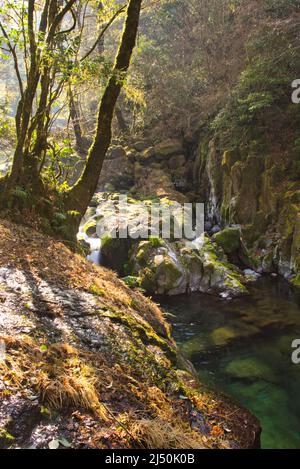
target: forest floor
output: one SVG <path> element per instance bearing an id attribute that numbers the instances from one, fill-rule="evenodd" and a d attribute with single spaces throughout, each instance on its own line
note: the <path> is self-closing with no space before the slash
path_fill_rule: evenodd
<path id="1" fill-rule="evenodd" d="M 190 371 L 191 367 L 179 353 L 170 333 L 170 328 L 158 306 L 138 292 L 130 289 L 110 271 L 93 265 L 58 242 L 27 227 L 0 220 L 0 342 L 2 353 L 0 357 L 0 448 L 204 448 L 253 448 L 259 444 L 260 425 L 254 417 L 225 397 L 216 395 L 200 384 Z"/>

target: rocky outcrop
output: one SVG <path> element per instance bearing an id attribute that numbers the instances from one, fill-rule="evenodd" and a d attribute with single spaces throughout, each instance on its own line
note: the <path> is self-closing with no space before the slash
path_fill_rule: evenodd
<path id="1" fill-rule="evenodd" d="M 245 286 L 246 280 L 241 271 L 230 262 L 244 262 L 250 266 L 248 253 L 242 242 L 240 228 L 232 228 L 216 234 L 211 240 L 206 234 L 191 242 L 185 239 L 175 239 L 175 228 L 171 226 L 170 238 L 164 240 L 158 236 L 148 236 L 148 230 L 152 200 L 145 200 L 143 205 L 145 212 L 142 217 L 139 209 L 140 205 L 138 200 L 131 198 L 127 199 L 128 203 L 125 224 L 129 234 L 126 238 L 119 236 L 121 226 L 117 214 L 118 194 L 99 193 L 95 197 L 98 201 L 98 208 L 90 209 L 87 215 L 91 217 L 84 220 L 81 232 L 90 237 L 100 236 L 99 225 L 105 221 L 106 230 L 101 239 L 101 264 L 117 272 L 122 277 L 126 276 L 130 285 L 139 286 L 149 294 L 168 295 L 176 295 L 194 292 L 202 292 L 222 295 L 229 298 L 247 293 Z M 169 208 L 172 201 L 164 197 L 161 201 L 162 206 Z M 176 220 L 176 211 L 174 215 L 174 224 Z M 142 238 L 145 232 L 145 239 Z"/>
<path id="2" fill-rule="evenodd" d="M 283 160 L 281 155 L 270 149 L 270 155 L 261 155 L 243 150 L 238 147 L 233 150 L 225 150 L 217 145 L 216 140 L 212 139 L 205 147 L 206 152 L 201 144 L 198 151 L 201 155 L 202 167 L 202 172 L 197 171 L 194 175 L 198 179 L 199 191 L 203 191 L 203 187 L 209 180 L 209 186 L 205 196 L 209 201 L 208 217 L 214 222 L 224 227 L 239 225 L 245 246 L 251 251 L 251 257 L 240 256 L 243 263 L 252 267 L 259 268 L 266 273 L 278 273 L 291 280 L 293 284 L 297 284 L 297 276 L 299 272 L 300 256 L 299 223 L 300 215 L 299 182 L 292 182 L 290 170 L 293 153 L 289 154 Z M 225 235 L 221 234 L 215 238 L 221 240 Z M 194 165 L 199 164 L 197 158 Z M 226 229 L 223 233 L 231 233 Z"/>
<path id="3" fill-rule="evenodd" d="M 110 148 L 103 164 L 103 168 L 101 174 L 98 185 L 98 190 L 114 191 L 116 187 L 119 190 L 129 190 L 134 184 L 133 172 L 135 154 L 125 150 L 125 148 L 121 145 L 112 145 Z"/>
<path id="4" fill-rule="evenodd" d="M 230 264 L 223 250 L 211 242 L 209 238 L 204 235 L 192 243 L 183 240 L 176 243 L 169 243 L 160 239 L 140 242 L 133 251 L 130 258 L 131 274 L 138 277 L 140 286 L 149 293 L 171 296 L 193 292 L 198 292 L 219 294 L 225 298 L 242 295 L 248 292 L 244 285 L 245 280 L 241 272 L 234 265 Z"/>
<path id="5" fill-rule="evenodd" d="M 140 197 L 161 198 L 166 197 L 172 200 L 181 202 L 189 200 L 182 193 L 188 189 L 187 181 L 191 175 L 193 166 L 192 161 L 187 161 L 185 148 L 180 140 L 174 139 L 164 141 L 154 145 L 146 141 L 138 141 L 129 146 L 118 144 L 117 143 L 111 146 L 104 162 L 98 186 L 98 191 L 127 191 L 134 194 L 138 194 Z"/>
<path id="6" fill-rule="evenodd" d="M 74 448 L 117 449 L 135 448 L 253 448 L 259 445 L 260 426 L 256 419 L 231 401 L 208 390 L 200 390 L 198 381 L 191 372 L 192 366 L 181 357 L 170 335 L 170 329 L 162 313 L 156 305 L 136 291 L 132 291 L 111 272 L 93 265 L 58 242 L 31 229 L 1 221 L 0 225 L 0 304 L 0 448 Z"/>

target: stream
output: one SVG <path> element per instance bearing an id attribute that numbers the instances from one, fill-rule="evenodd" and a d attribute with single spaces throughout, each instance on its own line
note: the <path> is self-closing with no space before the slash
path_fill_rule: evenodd
<path id="1" fill-rule="evenodd" d="M 259 418 L 262 426 L 262 448 L 295 449 L 300 447 L 300 365 L 293 364 L 291 357 L 293 350 L 291 345 L 294 339 L 300 338 L 300 297 L 293 293 L 285 281 L 268 277 L 263 277 L 250 287 L 250 296 L 227 301 L 206 295 L 197 294 L 164 299 L 161 304 L 168 312 L 173 325 L 173 335 L 184 354 L 193 364 L 202 382 L 229 395 Z"/>

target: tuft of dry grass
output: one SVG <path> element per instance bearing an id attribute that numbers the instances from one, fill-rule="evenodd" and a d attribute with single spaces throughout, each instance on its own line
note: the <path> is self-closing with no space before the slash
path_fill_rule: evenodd
<path id="1" fill-rule="evenodd" d="M 206 449 L 199 434 L 190 429 L 188 426 L 184 427 L 175 421 L 176 422 L 170 422 L 159 418 L 151 420 L 143 419 L 134 421 L 130 426 L 130 433 L 133 435 L 134 439 L 144 446 L 149 449 Z"/>
<path id="2" fill-rule="evenodd" d="M 98 392 L 95 384 L 99 385 L 99 379 L 92 368 L 86 364 L 82 362 L 75 349 L 65 344 L 59 344 L 51 347 L 49 352 L 50 356 L 37 378 L 36 386 L 40 395 L 42 402 L 46 404 L 50 409 L 57 410 L 70 407 L 80 407 L 84 409 L 89 410 L 105 421 L 108 419 L 106 410 L 104 406 L 100 401 Z"/>

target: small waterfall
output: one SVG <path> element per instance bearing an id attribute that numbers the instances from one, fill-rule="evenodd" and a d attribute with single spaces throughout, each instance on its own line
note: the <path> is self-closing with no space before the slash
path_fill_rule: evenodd
<path id="1" fill-rule="evenodd" d="M 90 245 L 90 253 L 87 257 L 88 260 L 93 263 L 97 265 L 101 265 L 101 239 L 97 238 L 89 237 L 83 230 L 84 223 L 80 227 L 77 237 L 78 241 L 83 241 Z"/>

